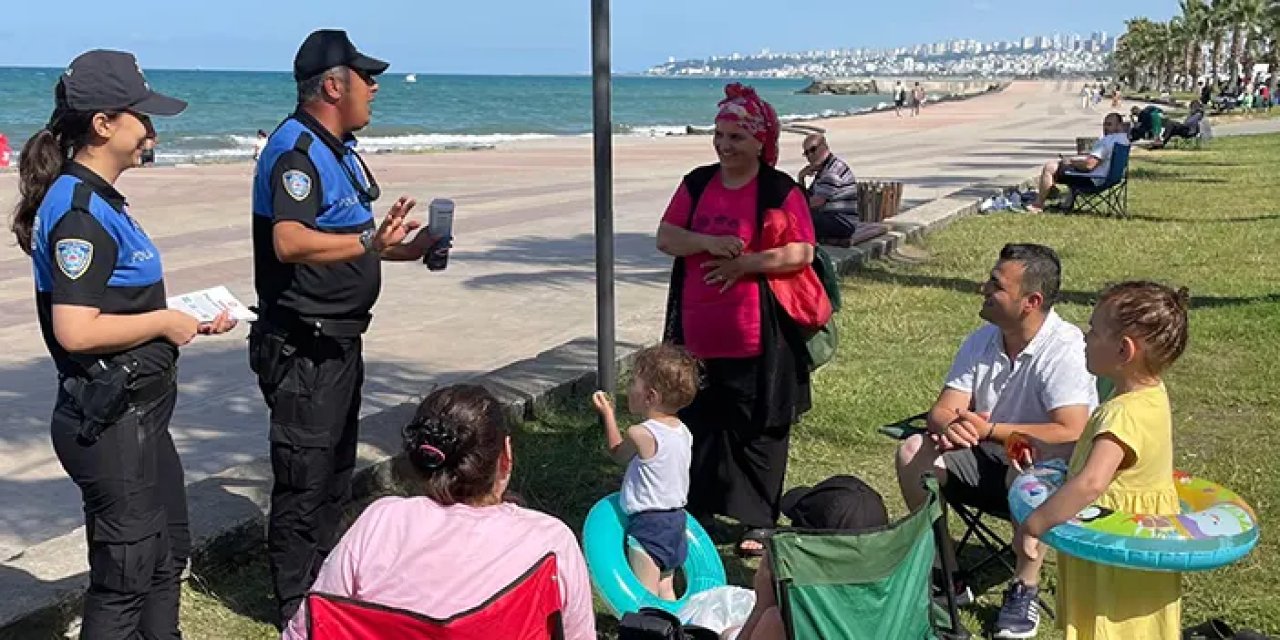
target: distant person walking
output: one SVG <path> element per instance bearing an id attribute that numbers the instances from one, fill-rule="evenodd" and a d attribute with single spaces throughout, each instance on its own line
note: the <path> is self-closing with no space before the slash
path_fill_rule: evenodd
<path id="1" fill-rule="evenodd" d="M 1080 93 L 1081 105 L 1081 110 L 1091 110 L 1091 101 L 1093 93 L 1089 84 L 1083 85 Z"/>
<path id="2" fill-rule="evenodd" d="M 895 112 L 898 117 L 902 117 L 902 109 L 906 102 L 907 98 L 907 90 L 900 80 L 895 85 L 894 94 Z"/>
<path id="3" fill-rule="evenodd" d="M 255 162 L 258 160 L 266 146 L 269 138 L 268 134 L 264 129 L 259 129 L 254 143 L 253 158 Z"/>
<path id="4" fill-rule="evenodd" d="M 919 82 L 916 82 L 912 91 L 912 99 L 911 103 L 912 109 L 912 116 L 915 117 L 919 116 L 921 111 L 922 106 L 926 98 L 926 92 Z"/>

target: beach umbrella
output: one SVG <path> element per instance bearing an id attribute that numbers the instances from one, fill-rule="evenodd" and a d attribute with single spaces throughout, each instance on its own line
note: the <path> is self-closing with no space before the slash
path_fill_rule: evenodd
<path id="1" fill-rule="evenodd" d="M 617 382 L 615 347 L 616 335 L 615 326 L 614 250 L 612 192 L 611 58 L 609 0 L 591 0 L 593 108 L 593 136 L 596 270 L 598 387 L 611 393 L 615 390 Z"/>

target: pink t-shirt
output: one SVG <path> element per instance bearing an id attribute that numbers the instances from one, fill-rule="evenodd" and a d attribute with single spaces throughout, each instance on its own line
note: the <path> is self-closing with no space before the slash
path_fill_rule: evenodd
<path id="1" fill-rule="evenodd" d="M 411 611 L 435 618 L 444 618 L 477 606 L 520 577 L 550 550 L 556 554 L 566 640 L 595 640 L 596 632 L 589 575 L 575 536 L 563 522 L 547 514 L 509 504 L 479 507 L 458 504 L 444 507 L 425 497 L 385 497 L 369 505 L 324 562 L 312 590 Z M 305 604 L 284 631 L 283 640 L 307 639 Z"/>
<path id="2" fill-rule="evenodd" d="M 685 257 L 685 275 L 682 297 L 683 331 L 686 348 L 697 358 L 741 358 L 757 356 L 761 353 L 760 330 L 761 324 L 758 280 L 744 277 L 721 294 L 721 285 L 705 284 L 703 263 L 713 258 L 710 254 L 702 253 Z M 756 234 L 756 179 L 736 189 L 727 189 L 717 173 L 704 189 L 691 225 L 692 232 L 709 235 L 736 235 L 744 241 L 748 253 L 759 252 L 762 248 L 753 246 Z M 810 213 L 803 192 L 795 187 L 784 201 L 783 207 L 795 222 L 782 236 L 786 243 L 801 242 L 815 244 L 815 234 Z M 663 217 L 663 222 L 688 229 L 691 195 L 682 183 L 671 200 Z"/>

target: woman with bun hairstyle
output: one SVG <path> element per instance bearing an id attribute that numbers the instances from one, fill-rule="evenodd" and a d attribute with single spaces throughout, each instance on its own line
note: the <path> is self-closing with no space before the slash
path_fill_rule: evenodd
<path id="1" fill-rule="evenodd" d="M 573 531 L 555 517 L 514 504 L 505 499 L 514 463 L 506 414 L 496 397 L 478 385 L 457 385 L 434 391 L 421 404 L 413 420 L 402 431 L 405 454 L 397 474 L 407 479 L 409 497 L 383 497 L 369 506 L 340 540 L 323 565 L 311 590 L 442 619 L 473 609 L 519 579 L 549 552 L 555 554 L 561 601 L 561 612 L 566 640 L 595 640 L 596 634 L 589 576 Z M 305 604 L 285 629 L 284 640 L 301 640 L 309 637 Z"/>

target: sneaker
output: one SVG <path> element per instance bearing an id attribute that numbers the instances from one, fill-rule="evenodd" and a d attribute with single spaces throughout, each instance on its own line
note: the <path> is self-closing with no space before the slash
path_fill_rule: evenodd
<path id="1" fill-rule="evenodd" d="M 974 599 L 972 591 L 964 582 L 959 575 L 953 574 L 952 582 L 954 591 L 955 603 L 957 607 L 966 606 L 973 603 Z M 944 588 L 944 583 L 941 569 L 933 568 L 931 594 L 935 604 L 943 608 L 947 608 L 947 600 Z"/>
<path id="2" fill-rule="evenodd" d="M 1038 588 L 1034 586 L 1029 586 L 1018 579 L 1009 585 L 1003 596 L 1003 602 L 995 621 L 993 637 L 1003 639 L 1022 639 L 1033 638 L 1038 631 L 1039 611 L 1037 602 Z"/>

